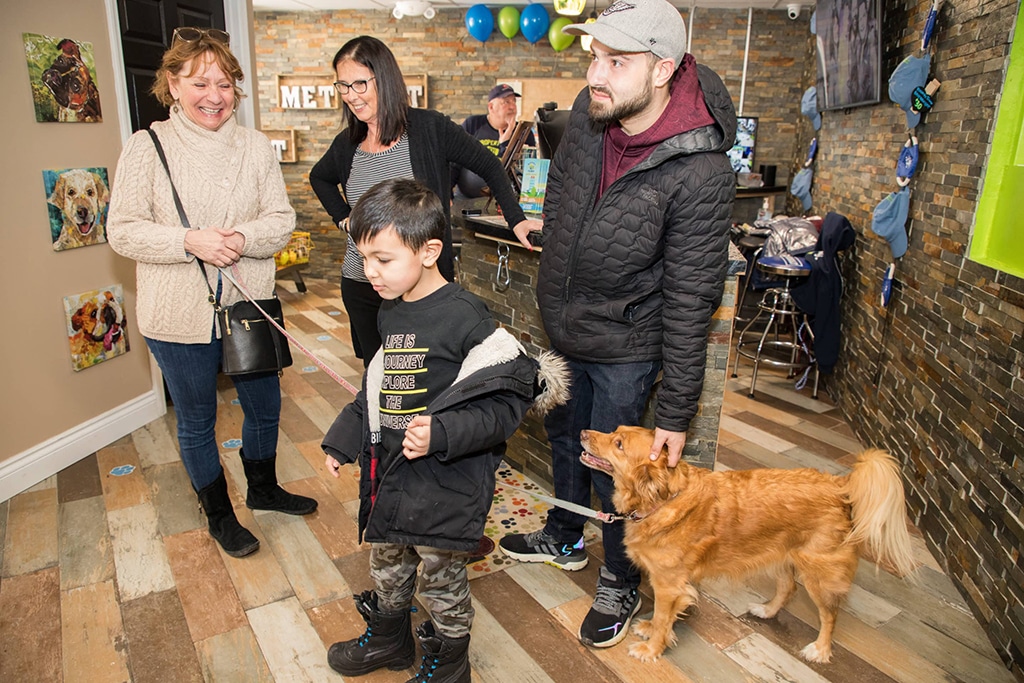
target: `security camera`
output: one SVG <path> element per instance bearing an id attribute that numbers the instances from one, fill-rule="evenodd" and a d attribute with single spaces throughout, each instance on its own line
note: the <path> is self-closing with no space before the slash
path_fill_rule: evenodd
<path id="1" fill-rule="evenodd" d="M 799 17 L 801 9 L 801 4 L 787 4 L 787 15 L 790 20 L 795 20 Z"/>

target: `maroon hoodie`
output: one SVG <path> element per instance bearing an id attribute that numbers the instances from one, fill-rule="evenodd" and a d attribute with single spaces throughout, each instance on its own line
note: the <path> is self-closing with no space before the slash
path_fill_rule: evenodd
<path id="1" fill-rule="evenodd" d="M 661 142 L 680 134 L 716 123 L 707 108 L 698 80 L 696 61 L 691 54 L 686 54 L 675 74 L 670 85 L 670 101 L 664 112 L 650 128 L 632 136 L 628 135 L 617 122 L 607 126 L 604 137 L 602 175 L 598 198 L 602 196 L 608 187 L 617 179 L 648 157 Z"/>

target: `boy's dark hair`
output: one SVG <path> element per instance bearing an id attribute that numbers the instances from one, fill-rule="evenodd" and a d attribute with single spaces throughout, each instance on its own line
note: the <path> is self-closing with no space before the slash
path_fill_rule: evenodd
<path id="1" fill-rule="evenodd" d="M 407 179 L 391 179 L 376 184 L 361 196 L 349 216 L 349 234 L 357 245 L 370 240 L 389 227 L 393 227 L 403 244 L 417 252 L 430 239 L 443 240 L 446 226 L 446 218 L 440 199 L 432 190 L 419 181 Z"/>
<path id="2" fill-rule="evenodd" d="M 408 95 L 401 70 L 391 50 L 380 39 L 363 35 L 350 40 L 342 46 L 333 58 L 332 67 L 336 74 L 337 65 L 344 60 L 351 60 L 365 67 L 373 74 L 377 97 L 377 119 L 379 143 L 389 145 L 400 138 L 407 126 Z M 367 124 L 359 120 L 346 105 L 342 109 L 343 122 L 349 133 L 349 139 L 354 145 L 364 141 L 368 132 Z"/>

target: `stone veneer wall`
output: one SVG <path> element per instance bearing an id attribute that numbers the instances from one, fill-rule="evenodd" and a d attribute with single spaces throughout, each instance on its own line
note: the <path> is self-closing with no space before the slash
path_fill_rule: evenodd
<path id="1" fill-rule="evenodd" d="M 843 346 L 831 391 L 863 443 L 890 449 L 903 463 L 911 515 L 1016 677 L 1024 679 L 1024 558 L 1020 555 L 1024 537 L 1024 280 L 968 260 L 968 246 L 1019 3 L 1011 0 L 949 0 L 941 5 L 931 75 L 942 82 L 934 108 L 917 128 L 922 160 L 911 187 L 909 250 L 897 265 L 897 284 L 887 332 L 879 299 L 883 271 L 892 258 L 887 243 L 870 232 L 873 207 L 895 188 L 894 170 L 897 152 L 906 139 L 904 113 L 888 100 L 886 81 L 898 62 L 918 47 L 930 0 L 884 0 L 882 105 L 824 113 L 813 189 L 814 211 L 844 213 L 859 232 L 855 246 L 844 256 L 846 289 L 843 301 Z M 874 384 L 881 354 L 881 380 Z"/>
<path id="2" fill-rule="evenodd" d="M 520 34 L 510 41 L 496 31 L 486 44 L 470 38 L 464 24 L 465 10 L 439 9 L 433 20 L 411 17 L 396 21 L 386 11 L 256 12 L 255 17 L 256 84 L 260 94 L 262 127 L 298 130 L 298 163 L 282 165 L 291 201 L 298 215 L 298 229 L 311 232 L 315 246 L 307 273 L 319 277 L 338 278 L 346 244 L 308 186 L 308 171 L 324 153 L 339 130 L 340 114 L 335 110 L 286 110 L 277 106 L 276 80 L 277 74 L 329 74 L 332 56 L 348 39 L 363 34 L 373 35 L 388 43 L 405 73 L 428 73 L 429 106 L 461 122 L 467 115 L 484 112 L 487 92 L 500 77 L 584 78 L 590 60 L 577 43 L 557 54 L 544 38 L 531 46 Z M 800 120 L 800 98 L 810 36 L 806 11 L 797 22 L 788 20 L 784 11 L 756 10 L 754 14 L 744 113 L 761 117 L 755 163 L 777 164 L 780 184 L 786 182 L 797 157 L 796 134 Z M 709 66 L 721 75 L 738 107 L 747 19 L 747 11 L 696 9 L 691 49 L 698 61 Z"/>

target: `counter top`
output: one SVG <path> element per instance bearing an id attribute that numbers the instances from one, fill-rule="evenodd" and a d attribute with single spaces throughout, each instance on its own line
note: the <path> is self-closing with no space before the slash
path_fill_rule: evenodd
<path id="1" fill-rule="evenodd" d="M 736 198 L 762 197 L 782 194 L 787 191 L 788 187 L 780 184 L 775 186 L 750 187 L 736 186 Z"/>
<path id="2" fill-rule="evenodd" d="M 525 249 L 512 230 L 508 227 L 504 217 L 499 215 L 475 215 L 453 214 L 452 219 L 453 224 L 466 230 L 470 230 L 483 236 L 495 239 Z M 534 251 L 539 251 L 542 244 L 541 235 L 537 232 L 532 232 L 529 236 L 529 240 L 534 247 Z"/>

